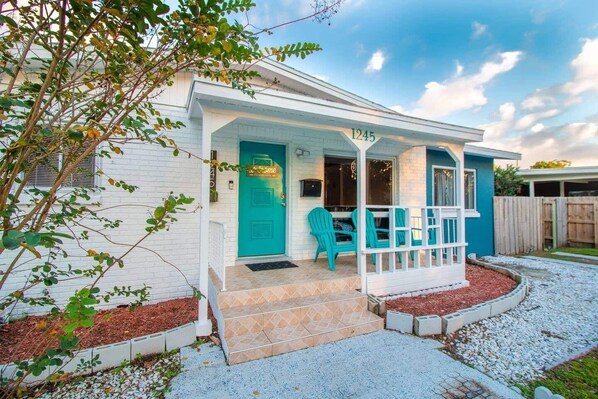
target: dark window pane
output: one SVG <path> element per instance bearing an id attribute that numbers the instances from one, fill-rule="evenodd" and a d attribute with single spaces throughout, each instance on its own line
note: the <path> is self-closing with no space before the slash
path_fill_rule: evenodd
<path id="1" fill-rule="evenodd" d="M 324 199 L 325 207 L 331 211 L 350 211 L 356 207 L 357 199 L 357 171 L 356 160 L 352 158 L 346 158 L 327 156 L 325 160 L 324 195 Z M 366 193 L 366 202 L 370 205 L 392 205 L 392 161 L 371 160 L 367 160 L 366 169 L 367 176 L 366 183 L 367 188 Z"/>
<path id="2" fill-rule="evenodd" d="M 367 174 L 368 178 L 367 189 L 367 205 L 392 205 L 392 161 L 376 160 L 367 160 Z"/>

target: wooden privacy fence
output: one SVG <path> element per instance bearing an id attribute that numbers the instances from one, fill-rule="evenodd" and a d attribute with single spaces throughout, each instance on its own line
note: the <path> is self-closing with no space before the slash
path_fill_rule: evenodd
<path id="1" fill-rule="evenodd" d="M 494 197 L 494 230 L 495 252 L 499 254 L 513 254 L 530 252 L 550 248 L 567 246 L 598 247 L 598 197 Z"/>

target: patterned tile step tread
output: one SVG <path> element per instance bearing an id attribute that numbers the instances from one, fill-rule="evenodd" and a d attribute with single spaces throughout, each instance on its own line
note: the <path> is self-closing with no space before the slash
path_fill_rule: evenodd
<path id="1" fill-rule="evenodd" d="M 222 309 L 224 337 L 229 337 L 278 328 L 282 328 L 327 318 L 339 317 L 345 314 L 363 311 L 367 308 L 367 296 L 357 291 L 344 291 L 314 296 L 294 298 L 282 301 L 267 302 L 257 305 L 251 305 Z"/>
<path id="2" fill-rule="evenodd" d="M 303 349 L 359 335 L 373 332 L 383 329 L 383 319 L 365 310 L 358 312 L 349 313 L 336 317 L 312 321 L 302 324 L 298 324 L 277 328 L 267 329 L 257 332 L 252 332 L 242 335 L 225 338 L 226 342 L 228 364 L 232 365 L 271 356 Z"/>
<path id="3" fill-rule="evenodd" d="M 220 292 L 218 294 L 218 304 L 220 309 L 224 309 L 241 306 L 258 305 L 269 302 L 284 301 L 289 299 L 306 297 L 355 290 L 360 288 L 360 280 L 359 276 L 350 276 L 331 279 L 273 286 L 240 290 Z"/>

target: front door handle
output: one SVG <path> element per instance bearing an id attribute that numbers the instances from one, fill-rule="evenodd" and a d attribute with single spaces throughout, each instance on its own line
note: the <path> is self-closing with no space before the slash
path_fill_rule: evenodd
<path id="1" fill-rule="evenodd" d="M 280 196 L 281 200 L 281 206 L 286 207 L 286 197 L 284 193 L 285 192 L 281 192 Z"/>

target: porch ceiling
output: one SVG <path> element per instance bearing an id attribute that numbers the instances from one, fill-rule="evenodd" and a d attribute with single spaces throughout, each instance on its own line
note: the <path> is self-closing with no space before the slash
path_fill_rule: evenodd
<path id="1" fill-rule="evenodd" d="M 483 134 L 482 130 L 448 124 L 405 116 L 399 114 L 344 104 L 288 93 L 272 91 L 259 92 L 252 98 L 238 91 L 222 85 L 201 81 L 194 81 L 193 100 L 190 105 L 189 114 L 190 118 L 202 116 L 202 107 L 236 115 L 240 118 L 249 119 L 268 119 L 288 124 L 294 124 L 303 126 L 310 125 L 315 129 L 328 130 L 349 129 L 353 127 L 366 127 L 381 134 L 405 139 L 407 145 L 414 145 L 408 141 L 414 140 L 422 144 L 430 144 L 442 142 L 463 144 L 467 142 L 482 142 Z"/>

